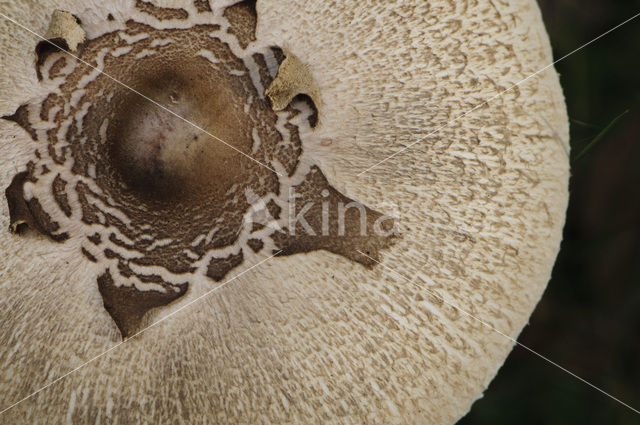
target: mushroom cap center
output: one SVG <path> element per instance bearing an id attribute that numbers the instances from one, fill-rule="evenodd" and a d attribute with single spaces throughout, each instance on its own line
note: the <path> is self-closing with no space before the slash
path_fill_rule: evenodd
<path id="1" fill-rule="evenodd" d="M 174 69 L 170 63 L 164 73 L 153 72 L 144 76 L 134 89 L 145 97 L 132 92 L 117 107 L 109 143 L 110 149 L 109 159 L 125 185 L 146 198 L 180 200 L 202 195 L 217 197 L 223 196 L 233 184 L 243 180 L 241 162 L 247 159 L 239 152 L 250 152 L 253 142 L 251 135 L 242 130 L 250 127 L 251 123 L 245 113 L 237 107 L 245 103 L 245 99 L 238 99 L 224 80 L 196 79 L 198 62 L 192 63 L 182 63 L 181 69 Z"/>

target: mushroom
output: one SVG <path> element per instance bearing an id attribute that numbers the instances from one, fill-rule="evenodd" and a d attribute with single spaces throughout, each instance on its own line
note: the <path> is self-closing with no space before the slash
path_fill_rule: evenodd
<path id="1" fill-rule="evenodd" d="M 567 200 L 567 117 L 557 75 L 551 70 L 521 81 L 551 62 L 550 48 L 537 6 L 529 0 L 497 6 L 486 0 L 458 5 L 447 1 L 357 2 L 333 4 L 287 0 L 66 1 L 40 5 L 30 1 L 2 5 L 2 64 L 0 178 L 7 189 L 0 246 L 5 255 L 0 282 L 2 327 L 0 419 L 9 423 L 27 422 L 200 423 L 454 423 L 478 399 L 513 346 L 513 340 L 525 325 L 548 280 L 559 245 Z"/>

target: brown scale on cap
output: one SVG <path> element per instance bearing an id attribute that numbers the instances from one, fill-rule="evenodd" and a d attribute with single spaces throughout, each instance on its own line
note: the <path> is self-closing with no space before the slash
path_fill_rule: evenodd
<path id="1" fill-rule="evenodd" d="M 198 11 L 199 12 L 201 13 L 206 12 L 211 12 L 212 10 L 209 3 L 209 0 L 194 0 L 194 5 Z"/>
<path id="2" fill-rule="evenodd" d="M 224 15 L 228 20 L 230 24 L 228 32 L 236 37 L 240 45 L 241 45 L 244 50 L 251 42 L 256 40 L 255 34 L 255 30 L 257 22 L 256 4 L 256 0 L 244 0 L 225 9 Z"/>
<path id="3" fill-rule="evenodd" d="M 356 253 L 359 249 L 374 258 L 394 241 L 394 220 L 355 202 L 332 188 L 319 167 L 304 155 L 303 136 L 319 118 L 312 98 L 299 96 L 281 111 L 274 111 L 264 92 L 275 80 L 278 67 L 285 60 L 280 49 L 273 47 L 255 47 L 255 2 L 246 1 L 227 9 L 220 17 L 211 16 L 212 23 L 184 29 L 159 29 L 130 20 L 122 30 L 107 33 L 87 41 L 78 54 L 82 60 L 104 71 L 104 75 L 56 49 L 38 49 L 38 76 L 59 82 L 59 88 L 36 102 L 21 106 L 9 119 L 23 127 L 37 143 L 37 150 L 27 170 L 16 175 L 6 193 L 10 211 L 11 231 L 18 232 L 25 224 L 61 243 L 69 237 L 83 239 L 82 254 L 102 269 L 97 275 L 98 287 L 107 309 L 125 338 L 135 333 L 146 311 L 169 304 L 186 293 L 190 279 L 200 275 L 219 282 L 251 255 L 289 255 L 324 249 L 371 268 L 375 262 Z M 187 10 L 161 8 L 140 0 L 137 8 L 159 20 L 188 18 Z M 198 12 L 210 12 L 209 3 L 194 2 Z"/>
<path id="4" fill-rule="evenodd" d="M 136 8 L 153 17 L 159 20 L 168 20 L 175 19 L 184 20 L 188 18 L 189 16 L 188 12 L 183 9 L 179 8 L 171 8 L 159 7 L 148 1 L 140 0 L 136 0 Z"/>

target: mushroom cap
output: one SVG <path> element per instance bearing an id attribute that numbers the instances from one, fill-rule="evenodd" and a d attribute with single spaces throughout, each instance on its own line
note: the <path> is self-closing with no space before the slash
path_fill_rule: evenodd
<path id="1" fill-rule="evenodd" d="M 258 265 L 259 259 L 230 271 L 225 279 L 234 279 L 203 298 L 218 283 L 195 275 L 183 297 L 144 316 L 145 326 L 175 314 L 0 415 L 0 422 L 63 421 L 129 423 L 157 422 L 164 423 L 455 423 L 481 395 L 514 345 L 513 341 L 460 311 L 467 312 L 510 337 L 517 338 L 545 289 L 559 248 L 568 196 L 568 120 L 557 74 L 552 67 L 521 82 L 553 61 L 538 6 L 531 0 L 515 0 L 499 6 L 490 1 L 315 2 L 258 0 L 255 42 L 263 46 L 278 46 L 296 56 L 315 81 L 314 100 L 320 113 L 317 127 L 300 132 L 305 158 L 312 158 L 335 190 L 398 219 L 400 234 L 393 244 L 380 251 L 380 264 L 369 267 L 325 249 L 270 259 Z M 95 264 L 80 254 L 83 240 L 72 237 L 61 245 L 32 232 L 19 236 L 0 231 L 0 300 L 1 410 L 120 343 L 120 333 L 105 309 L 96 283 Z M 120 27 L 130 18 L 157 28 L 187 28 L 221 13 L 236 1 L 210 1 L 212 11 L 199 13 L 201 1 L 146 1 L 147 6 L 185 9 L 187 19 L 159 20 L 141 10 L 140 1 L 110 0 L 2 3 L 0 11 L 38 33 L 46 34 L 54 8 L 78 15 L 89 40 Z M 7 115 L 53 88 L 39 83 L 33 64 L 36 38 L 2 18 L 0 36 L 4 53 L 0 59 L 0 115 Z M 0 121 L 0 182 L 6 188 L 33 156 L 34 140 L 13 122 Z M 8 207 L 2 202 L 0 229 L 9 228 Z"/>

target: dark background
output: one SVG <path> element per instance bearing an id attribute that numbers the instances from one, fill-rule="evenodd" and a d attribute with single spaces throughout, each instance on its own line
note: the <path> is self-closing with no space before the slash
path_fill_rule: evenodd
<path id="1" fill-rule="evenodd" d="M 585 157 L 573 164 L 570 185 L 570 201 L 561 250 L 546 292 L 519 341 L 640 411 L 640 16 L 634 20 L 557 64 L 570 118 L 572 157 L 576 156 L 588 143 L 620 113 L 630 110 Z M 481 400 L 477 401 L 468 415 L 458 425 L 499 424 L 640 424 L 639 415 L 520 347 L 516 347 Z M 592 0 L 539 0 L 555 56 L 559 58 L 640 12 L 640 1 Z"/>

